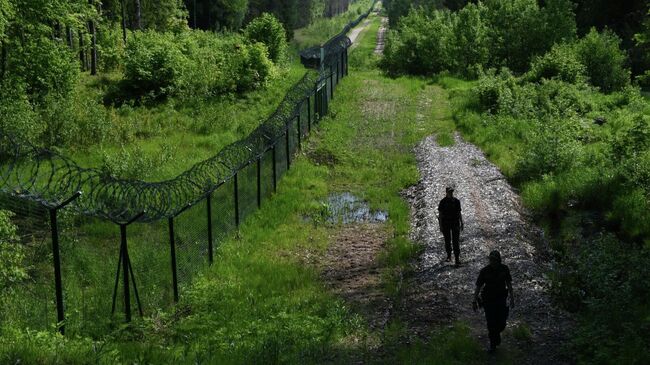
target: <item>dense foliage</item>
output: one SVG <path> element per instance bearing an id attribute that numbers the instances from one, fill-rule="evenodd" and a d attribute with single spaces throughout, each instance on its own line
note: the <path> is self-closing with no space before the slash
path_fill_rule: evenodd
<path id="1" fill-rule="evenodd" d="M 252 42 L 261 42 L 267 47 L 269 54 L 269 58 L 276 63 L 282 60 L 286 55 L 287 50 L 286 33 L 281 23 L 273 16 L 267 13 L 263 13 L 260 17 L 256 18 L 248 24 L 244 30 L 245 37 Z"/>
<path id="2" fill-rule="evenodd" d="M 0 261 L 2 264 L 0 267 L 0 292 L 4 290 L 9 290 L 15 283 L 28 277 L 26 267 L 24 249 L 18 239 L 16 228 L 10 220 L 13 215 L 9 212 L 0 210 Z"/>
<path id="3" fill-rule="evenodd" d="M 534 56 L 543 54 L 557 42 L 574 39 L 575 35 L 575 23 L 570 2 L 566 0 L 547 1 L 544 7 L 539 7 L 536 0 L 514 0 L 510 1 L 489 1 L 469 4 L 456 12 L 425 8 L 413 9 L 405 16 L 400 18 L 396 29 L 391 31 L 387 39 L 384 66 L 393 73 L 435 74 L 444 71 L 475 77 L 477 69 L 481 68 L 506 66 L 515 71 L 521 72 L 525 70 Z"/>

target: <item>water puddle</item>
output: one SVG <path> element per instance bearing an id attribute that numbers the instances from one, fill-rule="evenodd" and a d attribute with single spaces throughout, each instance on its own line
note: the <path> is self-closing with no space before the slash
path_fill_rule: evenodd
<path id="1" fill-rule="evenodd" d="M 388 218 L 388 213 L 384 211 L 371 211 L 367 202 L 362 200 L 348 192 L 330 194 L 327 200 L 327 221 L 331 223 L 341 223 L 346 224 L 364 222 L 376 223 L 381 222 L 385 222 Z"/>

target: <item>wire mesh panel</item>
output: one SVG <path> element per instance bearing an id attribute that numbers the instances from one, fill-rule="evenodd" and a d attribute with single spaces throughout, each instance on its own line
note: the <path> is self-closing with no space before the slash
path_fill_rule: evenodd
<path id="1" fill-rule="evenodd" d="M 120 243 L 119 226 L 112 223 L 94 218 L 82 217 L 73 217 L 70 211 L 64 209 L 58 212 L 61 252 L 62 278 L 63 283 L 66 323 L 66 333 L 95 337 L 106 333 L 112 326 L 113 320 L 111 316 L 113 292 L 120 250 Z M 123 296 L 120 283 L 116 297 L 115 320 L 123 322 Z"/>
<path id="2" fill-rule="evenodd" d="M 281 178 L 287 170 L 287 165 L 286 142 L 286 137 L 280 137 L 275 145 L 276 157 L 276 174 L 278 185 Z"/>
<path id="3" fill-rule="evenodd" d="M 213 230 L 215 249 L 227 238 L 236 227 L 235 205 L 234 192 L 234 179 L 231 179 L 224 183 L 211 194 L 212 202 L 212 212 Z"/>
<path id="4" fill-rule="evenodd" d="M 133 224 L 128 227 L 128 245 L 130 258 L 137 290 L 144 314 L 150 314 L 157 309 L 165 307 L 173 302 L 173 296 L 168 226 L 166 221 L 162 220 L 153 223 Z"/>
<path id="5" fill-rule="evenodd" d="M 248 216 L 256 211 L 257 207 L 257 162 L 255 160 L 238 172 L 238 190 L 240 221 L 242 221 Z"/>
<path id="6" fill-rule="evenodd" d="M 273 154 L 271 149 L 262 156 L 260 174 L 261 191 L 262 205 L 270 197 L 274 190 L 273 173 Z"/>
<path id="7" fill-rule="evenodd" d="M 9 269 L 14 268 L 22 271 L 25 275 L 12 275 L 15 281 L 6 288 L 0 291 L 0 323 L 15 323 L 17 328 L 45 329 L 50 328 L 57 322 L 51 245 L 48 211 L 38 203 L 20 200 L 0 194 L 0 209 L 13 212 L 10 222 L 17 227 L 17 239 L 6 242 L 0 248 L 25 257 L 21 260 L 14 260 L 0 263 L 2 266 L 10 265 Z"/>
<path id="8" fill-rule="evenodd" d="M 309 133 L 308 127 L 308 108 L 307 99 L 305 99 L 299 106 L 300 123 L 301 135 L 306 137 Z"/>
<path id="9" fill-rule="evenodd" d="M 296 153 L 298 149 L 297 118 L 295 118 L 290 121 L 288 125 L 289 139 L 289 146 L 290 160 L 292 164 Z"/>
<path id="10" fill-rule="evenodd" d="M 183 288 L 191 284 L 192 277 L 208 263 L 208 250 L 209 246 L 208 235 L 207 204 L 207 200 L 204 199 L 183 212 L 174 219 L 174 225 L 179 289 L 182 295 Z"/>

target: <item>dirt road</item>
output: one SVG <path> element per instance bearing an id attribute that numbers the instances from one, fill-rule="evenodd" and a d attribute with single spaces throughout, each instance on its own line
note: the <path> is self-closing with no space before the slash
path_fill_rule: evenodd
<path id="1" fill-rule="evenodd" d="M 425 246 L 424 254 L 416 261 L 414 274 L 406 280 L 406 293 L 398 312 L 413 334 L 424 337 L 432 328 L 460 320 L 469 324 L 474 334 L 487 344 L 484 314 L 472 312 L 471 303 L 475 280 L 480 269 L 487 264 L 487 254 L 497 248 L 512 272 L 516 306 L 512 311 L 504 339 L 504 348 L 519 352 L 525 364 L 560 364 L 565 362 L 560 353 L 570 321 L 552 306 L 547 292 L 548 284 L 544 274 L 549 268 L 546 249 L 541 231 L 529 222 L 516 192 L 507 182 L 496 166 L 489 162 L 478 148 L 465 142 L 457 134 L 453 147 L 440 147 L 433 136 L 426 138 L 415 150 L 421 182 L 404 193 L 411 206 L 412 216 L 412 240 Z M 444 187 L 449 183 L 456 185 L 455 196 L 461 200 L 465 229 L 461 236 L 461 267 L 457 268 L 445 261 L 446 255 L 436 216 L 438 202 L 444 195 Z M 518 336 L 512 336 L 513 329 L 517 329 Z M 531 336 L 525 336 L 528 328 Z"/>

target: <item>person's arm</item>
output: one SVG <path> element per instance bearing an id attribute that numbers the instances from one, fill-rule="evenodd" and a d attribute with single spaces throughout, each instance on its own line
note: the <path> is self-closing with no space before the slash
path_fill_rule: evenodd
<path id="1" fill-rule="evenodd" d="M 515 307 L 514 298 L 512 284 L 512 276 L 511 276 L 509 268 L 505 265 L 506 273 L 506 286 L 508 291 L 508 295 L 510 299 L 510 307 L 513 308 Z"/>
<path id="2" fill-rule="evenodd" d="M 464 229 L 464 224 L 462 216 L 462 212 L 459 213 L 460 221 L 460 230 L 463 231 Z"/>
<path id="3" fill-rule="evenodd" d="M 510 300 L 510 307 L 511 309 L 515 307 L 514 297 L 513 294 L 513 290 L 511 281 L 506 281 L 506 285 L 507 287 L 508 293 Z"/>

